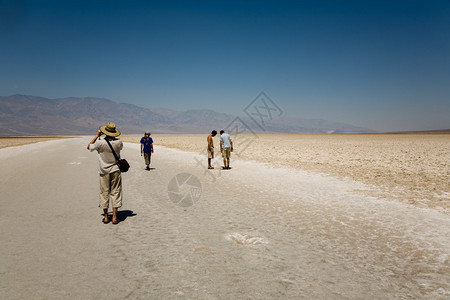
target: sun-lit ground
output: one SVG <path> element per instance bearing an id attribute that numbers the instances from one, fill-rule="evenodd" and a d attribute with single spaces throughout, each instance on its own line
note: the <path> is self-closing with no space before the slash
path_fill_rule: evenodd
<path id="1" fill-rule="evenodd" d="M 305 134 L 259 134 L 255 136 L 245 135 L 234 135 L 234 152 L 231 159 L 252 160 L 269 164 L 276 167 L 288 167 L 323 173 L 342 178 L 346 177 L 377 187 L 373 189 L 373 195 L 385 198 L 392 198 L 421 207 L 426 207 L 442 209 L 447 211 L 450 207 L 450 134 L 353 134 L 349 135 Z M 155 153 L 158 145 L 199 153 L 206 149 L 206 135 L 192 134 L 194 135 L 152 135 L 155 143 Z M 139 143 L 141 136 L 136 135 L 121 136 L 123 141 Z M 219 149 L 219 141 L 216 135 L 214 141 L 217 157 Z"/>
<path id="2" fill-rule="evenodd" d="M 58 139 L 65 138 L 70 138 L 68 137 L 55 136 L 53 137 L 0 137 L 0 149 L 3 148 L 9 147 L 18 146 L 39 142 Z"/>
<path id="3" fill-rule="evenodd" d="M 410 183 L 424 172 L 429 185 L 446 189 L 435 177 L 440 173 L 447 177 L 448 137 L 358 136 L 273 135 L 261 136 L 247 147 L 236 137 L 231 170 L 223 171 L 219 168 L 205 172 L 206 157 L 197 153 L 204 151 L 206 136 L 154 136 L 156 144 L 151 171 L 147 171 L 139 151 L 139 136 L 121 138 L 135 142 L 125 143 L 121 154 L 133 166 L 123 175 L 124 205 L 119 211 L 126 214 L 119 225 L 103 225 L 101 210 L 98 206 L 98 161 L 96 153 L 91 153 L 85 148 L 92 137 L 51 141 L 18 147 L 0 148 L 2 212 L 19 212 L 28 218 L 18 218 L 16 213 L 5 213 L 1 219 L 0 254 L 3 270 L 0 286 L 5 299 L 23 299 L 30 295 L 43 299 L 86 298 L 98 299 L 127 298 L 145 299 L 150 294 L 159 299 L 209 299 L 225 295 L 232 299 L 297 299 L 301 297 L 311 299 L 447 299 L 450 294 L 449 275 L 449 217 L 429 191 Z M 402 170 L 404 183 L 390 186 L 387 181 Z M 165 143 L 180 146 L 185 150 L 190 144 L 192 152 L 158 146 Z M 192 194 L 193 187 L 197 197 L 189 202 L 178 200 Z M 381 181 L 369 187 L 361 182 L 374 180 L 381 175 Z M 197 178 L 197 184 L 186 185 L 185 178 Z M 96 272 L 105 267 L 109 270 L 99 277 Z M 372 196 L 390 193 L 386 200 Z M 441 197 L 441 204 L 449 203 L 447 198 Z M 218 156 L 213 163 L 220 164 L 222 159 Z M 345 179 L 324 175 L 333 173 Z M 416 155 L 426 155 L 423 160 Z"/>

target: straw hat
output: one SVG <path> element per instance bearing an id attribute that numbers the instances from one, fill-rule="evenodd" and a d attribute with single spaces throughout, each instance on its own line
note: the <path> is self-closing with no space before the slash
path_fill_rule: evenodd
<path id="1" fill-rule="evenodd" d="M 105 126 L 101 126 L 100 128 L 101 132 L 108 136 L 112 137 L 116 137 L 120 135 L 122 133 L 116 129 L 116 125 L 112 122 L 110 122 Z"/>

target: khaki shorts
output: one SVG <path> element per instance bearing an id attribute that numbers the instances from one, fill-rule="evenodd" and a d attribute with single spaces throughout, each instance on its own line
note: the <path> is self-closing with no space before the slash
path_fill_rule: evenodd
<path id="1" fill-rule="evenodd" d="M 222 157 L 225 158 L 229 159 L 231 154 L 231 149 L 229 148 L 222 148 Z"/>
<path id="2" fill-rule="evenodd" d="M 120 208 L 122 205 L 122 189 L 121 172 L 117 171 L 109 174 L 100 175 L 100 194 L 99 201 L 100 199 L 99 207 L 103 209 L 108 209 L 110 200 L 112 208 Z"/>
<path id="3" fill-rule="evenodd" d="M 215 158 L 214 157 L 214 152 L 211 152 L 208 146 L 207 148 L 208 158 L 211 159 Z"/>

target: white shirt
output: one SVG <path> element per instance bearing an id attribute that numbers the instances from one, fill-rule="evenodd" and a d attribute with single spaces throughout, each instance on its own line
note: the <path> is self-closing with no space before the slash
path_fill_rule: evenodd
<path id="1" fill-rule="evenodd" d="M 114 172 L 119 171 L 119 168 L 116 164 L 117 161 L 112 153 L 110 148 L 107 142 L 103 139 L 98 138 L 96 142 L 90 145 L 89 150 L 92 152 L 97 150 L 98 154 L 99 166 L 99 174 L 103 175 L 105 174 L 109 174 Z M 120 152 L 123 148 L 123 142 L 119 139 L 112 139 L 114 140 L 109 140 L 116 154 L 120 157 Z"/>
<path id="2" fill-rule="evenodd" d="M 230 148 L 231 146 L 231 138 L 229 134 L 225 133 L 221 134 L 223 135 L 220 135 L 219 139 L 222 143 L 222 148 Z"/>

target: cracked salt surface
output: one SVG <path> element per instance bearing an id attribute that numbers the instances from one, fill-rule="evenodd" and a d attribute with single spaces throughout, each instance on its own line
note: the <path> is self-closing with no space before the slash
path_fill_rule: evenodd
<path id="1" fill-rule="evenodd" d="M 446 214 L 434 209 L 416 207 L 390 199 L 381 199 L 371 196 L 369 192 L 375 187 L 358 182 L 287 168 L 274 168 L 257 162 L 232 160 L 232 170 L 221 174 L 214 183 L 199 169 L 197 174 L 206 190 L 210 189 L 213 194 L 203 198 L 193 207 L 202 210 L 201 206 L 217 206 L 215 213 L 207 212 L 219 218 L 207 228 L 210 232 L 225 232 L 224 236 L 229 245 L 224 247 L 222 254 L 233 258 L 230 263 L 239 261 L 241 255 L 248 264 L 234 265 L 244 281 L 250 279 L 245 276 L 261 277 L 269 281 L 267 271 L 275 278 L 290 278 L 288 292 L 276 294 L 277 288 L 273 288 L 276 295 L 289 298 L 298 295 L 325 297 L 332 295 L 347 298 L 382 297 L 444 298 L 450 288 L 450 267 L 449 263 L 450 243 L 450 220 Z M 173 161 L 176 156 L 180 161 L 194 161 L 193 154 L 171 149 L 163 150 Z M 236 244 L 246 246 L 227 251 L 228 247 Z M 302 294 L 306 285 L 310 287 L 306 294 Z M 261 283 L 260 290 L 268 288 Z"/>

